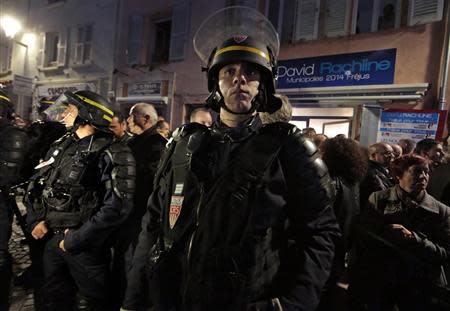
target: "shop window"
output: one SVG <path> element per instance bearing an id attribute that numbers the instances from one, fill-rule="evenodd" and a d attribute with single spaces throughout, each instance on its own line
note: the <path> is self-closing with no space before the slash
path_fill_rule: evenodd
<path id="1" fill-rule="evenodd" d="M 51 32 L 41 33 L 39 40 L 39 44 L 37 56 L 37 64 L 39 68 L 54 68 L 64 66 L 66 65 L 68 30 L 64 30 L 60 32 Z"/>
<path id="2" fill-rule="evenodd" d="M 442 20 L 443 14 L 444 4 L 444 0 L 410 0 L 410 3 L 408 13 L 408 25 L 413 26 L 419 24 L 429 23 L 438 21 Z"/>
<path id="3" fill-rule="evenodd" d="M 91 59 L 92 47 L 92 37 L 93 29 L 92 25 L 86 25 L 77 28 L 77 34 L 76 38 L 75 51 L 74 64 L 85 64 L 90 63 Z"/>

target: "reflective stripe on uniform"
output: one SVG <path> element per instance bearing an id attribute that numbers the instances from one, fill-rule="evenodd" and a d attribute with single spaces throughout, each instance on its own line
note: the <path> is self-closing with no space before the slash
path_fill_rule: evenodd
<path id="1" fill-rule="evenodd" d="M 110 122 L 112 122 L 112 118 L 106 115 L 103 115 L 103 118 Z"/>
<path id="2" fill-rule="evenodd" d="M 244 51 L 256 54 L 270 61 L 270 59 L 268 55 L 264 52 L 256 48 L 247 46 L 241 46 L 235 45 L 237 46 L 229 46 L 221 49 L 216 52 L 215 57 L 223 53 L 233 51 Z"/>

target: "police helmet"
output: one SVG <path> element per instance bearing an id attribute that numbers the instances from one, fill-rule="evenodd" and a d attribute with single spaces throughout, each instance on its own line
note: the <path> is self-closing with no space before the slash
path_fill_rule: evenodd
<path id="1" fill-rule="evenodd" d="M 12 119 L 14 114 L 14 108 L 12 102 L 12 101 L 4 92 L 0 90 L 0 117 L 6 118 L 8 119 Z"/>
<path id="2" fill-rule="evenodd" d="M 107 131 L 114 115 L 108 100 L 98 94 L 88 90 L 87 90 L 73 92 L 67 91 L 59 97 L 53 105 L 44 112 L 50 117 L 48 118 L 62 122 L 61 118 L 64 116 L 64 112 L 70 104 L 75 106 L 78 110 L 76 123 L 87 123 L 102 131 Z"/>
<path id="3" fill-rule="evenodd" d="M 275 85 L 277 69 L 277 59 L 280 45 L 278 35 L 271 23 L 264 15 L 251 8 L 239 6 L 232 6 L 220 10 L 206 19 L 197 31 L 194 37 L 194 48 L 197 54 L 206 66 L 204 69 L 207 73 L 209 96 L 206 103 L 215 111 L 219 111 L 221 106 L 226 109 L 218 85 L 218 74 L 221 68 L 229 64 L 241 62 L 248 62 L 256 65 L 260 72 L 261 77 L 259 94 L 252 105 L 252 110 L 264 111 L 271 113 L 281 108 L 281 101 L 275 95 Z"/>
<path id="4" fill-rule="evenodd" d="M 52 96 L 54 97 L 44 97 L 40 98 L 40 99 L 37 106 L 37 112 L 40 114 L 44 113 L 48 108 L 55 104 L 56 101 L 58 97 L 56 96 Z"/>

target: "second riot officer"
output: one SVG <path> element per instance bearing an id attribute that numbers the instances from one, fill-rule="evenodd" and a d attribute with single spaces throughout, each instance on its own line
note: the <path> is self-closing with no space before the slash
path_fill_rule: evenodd
<path id="1" fill-rule="evenodd" d="M 101 310 L 108 310 L 108 286 L 111 238 L 113 234 L 129 214 L 132 207 L 132 195 L 134 190 L 135 162 L 130 150 L 124 144 L 112 143 L 112 136 L 107 129 L 113 116 L 109 102 L 98 94 L 88 91 L 79 91 L 74 93 L 66 92 L 51 109 L 64 121 L 70 115 L 75 118 L 72 130 L 54 143 L 43 162 L 36 166 L 37 171 L 29 188 L 28 211 L 28 224 L 35 239 L 43 239 L 45 243 L 43 259 L 44 273 L 43 295 L 48 310 Z"/>
<path id="2" fill-rule="evenodd" d="M 145 286 L 148 280 L 150 300 L 157 310 L 315 310 L 331 267 L 335 238 L 339 236 L 339 230 L 331 206 L 333 191 L 327 170 L 312 142 L 304 138 L 295 126 L 285 123 L 261 124 L 257 111 L 273 112 L 280 107 L 281 102 L 274 94 L 275 88 L 276 62 L 279 46 L 278 36 L 269 21 L 257 11 L 242 7 L 228 7 L 216 13 L 203 23 L 194 38 L 194 48 L 207 67 L 208 87 L 211 94 L 207 101 L 211 108 L 219 112 L 220 122 L 211 127 L 193 123 L 180 128 L 161 163 L 154 182 L 154 191 L 149 200 L 131 270 L 128 276 L 128 287 L 123 308 L 130 310 L 142 310 L 145 306 Z"/>
<path id="3" fill-rule="evenodd" d="M 12 272 L 12 263 L 11 256 L 8 250 L 8 243 L 12 233 L 13 209 L 14 199 L 10 197 L 10 187 L 21 180 L 20 172 L 27 150 L 27 137 L 25 132 L 12 124 L 14 110 L 11 100 L 4 92 L 0 91 L 0 310 L 8 310 L 10 287 Z"/>

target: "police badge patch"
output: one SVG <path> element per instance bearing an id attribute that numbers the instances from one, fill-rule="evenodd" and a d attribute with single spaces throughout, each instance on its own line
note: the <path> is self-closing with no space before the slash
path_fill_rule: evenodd
<path id="1" fill-rule="evenodd" d="M 176 184 L 175 190 L 173 196 L 172 194 L 169 212 L 169 223 L 170 229 L 174 229 L 173 228 L 178 218 L 181 213 L 182 205 L 184 198 L 185 197 L 181 195 L 183 191 L 184 185 L 184 184 L 180 183 L 182 184 Z"/>

